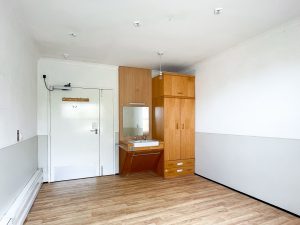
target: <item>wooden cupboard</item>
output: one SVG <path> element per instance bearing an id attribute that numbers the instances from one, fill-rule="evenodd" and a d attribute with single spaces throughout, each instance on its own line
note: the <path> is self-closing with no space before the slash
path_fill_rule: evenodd
<path id="1" fill-rule="evenodd" d="M 194 172 L 195 124 L 195 86 L 194 77 L 185 75 L 165 73 L 161 76 L 158 76 L 152 79 L 153 97 L 153 138 L 165 141 L 164 142 L 164 164 L 163 173 L 165 177 L 173 177 L 182 175 L 193 174 Z"/>
<path id="2" fill-rule="evenodd" d="M 123 106 L 145 106 L 149 107 L 149 114 L 150 112 L 149 118 L 150 122 L 148 139 L 152 137 L 152 116 L 151 112 L 152 108 L 152 81 L 151 70 L 147 69 L 127 67 L 120 66 L 119 69 L 119 128 L 120 126 L 119 139 L 124 140 L 129 139 L 124 137 L 123 136 Z"/>
<path id="3" fill-rule="evenodd" d="M 194 98 L 195 96 L 195 77 L 191 76 L 186 76 L 173 73 L 168 73 L 164 72 L 163 75 L 163 79 L 153 79 L 153 91 L 153 97 L 162 97 L 160 96 L 169 97 L 175 97 Z"/>
<path id="4" fill-rule="evenodd" d="M 151 70 L 147 69 L 127 67 L 119 66 L 119 99 L 120 103 L 124 106 L 129 106 L 140 105 L 151 106 L 151 78 L 152 80 L 151 74 Z"/>

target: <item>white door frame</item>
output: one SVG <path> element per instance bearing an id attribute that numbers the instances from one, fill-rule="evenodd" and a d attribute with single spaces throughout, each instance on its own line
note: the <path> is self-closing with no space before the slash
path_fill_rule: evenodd
<path id="1" fill-rule="evenodd" d="M 48 167 L 47 165 L 48 173 L 48 183 L 50 183 L 54 182 L 51 178 L 51 171 L 52 155 L 51 136 L 51 105 L 51 91 L 49 91 L 48 100 L 48 117 L 47 115 L 48 123 Z M 98 90 L 99 92 L 99 160 L 98 158 L 99 164 L 99 176 L 103 176 L 101 167 L 100 162 L 100 150 L 101 152 L 100 145 L 100 140 L 101 142 L 100 135 L 100 130 L 101 120 L 100 116 L 101 108 L 100 110 L 101 104 L 100 105 L 101 97 L 101 91 L 106 90 L 111 90 L 112 92 L 113 97 L 112 105 L 113 103 L 113 116 L 115 111 L 114 103 L 115 97 L 115 93 L 113 88 L 95 88 L 75 87 L 71 87 L 74 88 L 87 89 L 91 89 Z M 113 170 L 115 174 L 115 160 L 116 162 L 115 153 L 115 146 L 113 146 Z M 113 137 L 113 141 L 115 144 L 115 139 L 114 128 L 112 133 Z M 114 116 L 113 117 L 113 128 L 115 125 L 115 120 Z M 61 90 L 53 90 L 56 91 L 63 91 Z"/>

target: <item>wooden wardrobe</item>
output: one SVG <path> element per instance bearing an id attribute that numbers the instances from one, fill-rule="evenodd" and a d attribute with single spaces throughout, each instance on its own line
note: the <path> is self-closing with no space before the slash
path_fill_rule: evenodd
<path id="1" fill-rule="evenodd" d="M 161 173 L 167 178 L 190 174 L 194 174 L 194 163 L 195 155 L 194 150 L 195 146 L 195 76 L 164 72 L 162 76 L 157 76 L 152 79 L 152 83 L 153 123 L 153 138 L 164 141 L 164 155 L 163 164 L 161 168 Z"/>

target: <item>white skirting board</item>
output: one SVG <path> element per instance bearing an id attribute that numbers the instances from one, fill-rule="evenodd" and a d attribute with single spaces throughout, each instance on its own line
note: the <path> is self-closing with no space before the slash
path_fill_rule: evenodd
<path id="1" fill-rule="evenodd" d="M 37 195 L 43 182 L 43 176 L 42 169 L 38 169 L 35 173 L 15 201 L 3 218 L 1 219 L 0 224 L 1 225 L 22 225 L 24 222 L 28 214 Z"/>

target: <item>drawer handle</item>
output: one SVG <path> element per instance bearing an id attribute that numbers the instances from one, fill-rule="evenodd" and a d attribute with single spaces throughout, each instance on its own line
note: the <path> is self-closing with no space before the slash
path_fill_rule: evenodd
<path id="1" fill-rule="evenodd" d="M 151 153 L 142 153 L 134 154 L 133 157 L 139 156 L 143 156 L 154 155 L 158 155 L 161 153 L 159 152 L 155 152 Z"/>
<path id="2" fill-rule="evenodd" d="M 183 94 L 183 92 L 177 92 L 177 94 Z"/>
<path id="3" fill-rule="evenodd" d="M 130 102 L 129 105 L 145 105 L 145 103 L 143 102 Z"/>
<path id="4" fill-rule="evenodd" d="M 177 171 L 178 173 L 183 172 L 183 169 L 178 169 Z"/>
<path id="5" fill-rule="evenodd" d="M 178 161 L 177 166 L 179 166 L 183 165 L 183 162 L 179 162 Z"/>

